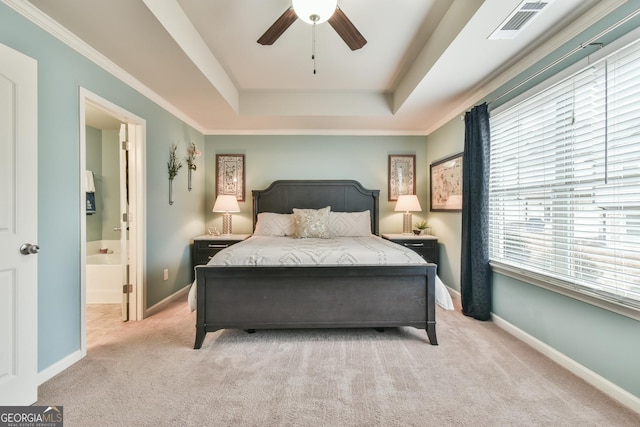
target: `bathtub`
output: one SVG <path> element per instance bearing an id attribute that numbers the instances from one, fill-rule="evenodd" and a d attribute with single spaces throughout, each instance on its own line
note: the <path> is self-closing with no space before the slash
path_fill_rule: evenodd
<path id="1" fill-rule="evenodd" d="M 120 253 L 114 253 L 104 254 L 99 253 L 86 255 L 86 291 L 87 303 L 94 304 L 120 303 L 122 300 L 122 275 Z"/>

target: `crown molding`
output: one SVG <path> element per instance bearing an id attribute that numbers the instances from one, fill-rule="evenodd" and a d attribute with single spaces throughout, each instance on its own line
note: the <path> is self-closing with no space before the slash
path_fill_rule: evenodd
<path id="1" fill-rule="evenodd" d="M 29 2 L 24 0 L 0 0 L 15 11 L 57 39 L 118 79 L 164 109 L 168 112 L 189 125 L 201 133 L 205 133 L 201 126 L 168 101 L 100 53 L 74 34 Z"/>

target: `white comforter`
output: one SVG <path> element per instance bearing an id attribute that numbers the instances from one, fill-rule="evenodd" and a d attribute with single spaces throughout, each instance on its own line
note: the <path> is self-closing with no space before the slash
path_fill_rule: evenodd
<path id="1" fill-rule="evenodd" d="M 224 250 L 219 252 L 210 260 L 209 265 L 236 265 L 263 266 L 267 265 L 298 266 L 320 265 L 324 266 L 341 265 L 392 265 L 425 264 L 425 260 L 409 249 L 374 235 L 364 237 L 339 237 L 328 239 L 298 239 L 287 237 L 275 237 L 253 236 Z M 453 305 L 450 295 L 441 281 L 436 275 L 436 303 L 446 309 L 453 310 Z M 195 311 L 195 281 L 189 293 L 189 301 L 191 309 Z"/>

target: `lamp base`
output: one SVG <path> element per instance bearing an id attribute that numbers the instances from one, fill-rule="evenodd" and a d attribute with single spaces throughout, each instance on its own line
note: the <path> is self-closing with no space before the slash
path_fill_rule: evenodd
<path id="1" fill-rule="evenodd" d="M 407 212 L 403 213 L 403 234 L 412 234 L 412 215 L 410 212 Z"/>
<path id="2" fill-rule="evenodd" d="M 222 230 L 222 235 L 231 235 L 232 233 L 232 217 L 230 213 L 229 212 L 225 212 L 222 216 L 223 225 Z"/>

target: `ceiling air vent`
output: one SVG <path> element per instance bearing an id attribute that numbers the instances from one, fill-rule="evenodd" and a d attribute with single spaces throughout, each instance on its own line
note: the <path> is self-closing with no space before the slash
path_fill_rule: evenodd
<path id="1" fill-rule="evenodd" d="M 550 2 L 551 0 L 546 1 L 523 1 L 500 25 L 487 39 L 512 39 L 546 7 Z"/>

